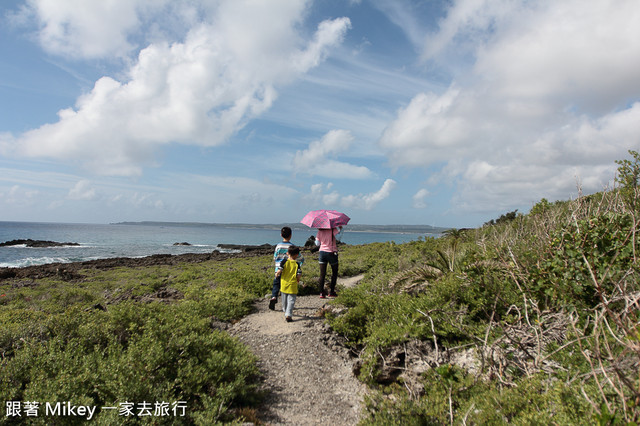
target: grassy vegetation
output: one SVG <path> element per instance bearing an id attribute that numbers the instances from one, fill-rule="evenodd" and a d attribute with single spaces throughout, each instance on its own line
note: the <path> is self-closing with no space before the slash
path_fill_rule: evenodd
<path id="1" fill-rule="evenodd" d="M 636 424 L 640 416 L 640 304 L 639 223 L 638 182 L 639 155 L 631 151 L 634 161 L 619 162 L 620 188 L 567 202 L 540 201 L 528 215 L 516 214 L 488 223 L 480 229 L 450 232 L 448 236 L 400 245 L 380 244 L 350 250 L 343 256 L 356 271 L 366 271 L 366 278 L 358 288 L 344 290 L 337 301 L 351 308 L 345 314 L 329 318 L 332 326 L 363 359 L 358 376 L 376 390 L 368 400 L 366 424 Z"/>
<path id="2" fill-rule="evenodd" d="M 82 271 L 87 278 L 79 283 L 45 279 L 33 281 L 5 280 L 0 285 L 0 397 L 4 401 L 40 401 L 39 416 L 31 418 L 41 425 L 61 421 L 65 424 L 83 423 L 83 418 L 45 416 L 45 402 L 71 402 L 77 405 L 107 407 L 129 402 L 137 404 L 134 413 L 144 401 L 150 403 L 152 413 L 156 402 L 168 402 L 170 416 L 149 416 L 154 424 L 182 422 L 200 424 L 210 424 L 240 419 L 258 400 L 255 377 L 258 373 L 254 358 L 242 344 L 213 326 L 216 321 L 228 321 L 247 315 L 254 299 L 267 293 L 271 287 L 270 259 L 262 257 L 176 266 Z M 100 410 L 91 421 L 98 424 L 135 423 L 145 418 L 119 416 L 118 410 Z M 186 402 L 185 417 L 174 416 L 172 410 L 174 402 Z M 3 416 L 1 423 L 20 423 L 20 418 Z"/>
<path id="3" fill-rule="evenodd" d="M 513 212 L 474 230 L 452 230 L 445 237 L 402 244 L 384 243 L 345 247 L 340 256 L 341 275 L 366 275 L 360 286 L 342 290 L 336 302 L 347 307 L 340 315 L 327 314 L 332 327 L 360 359 L 357 375 L 373 389 L 366 402 L 365 424 L 635 424 L 640 416 L 640 313 L 638 180 L 640 157 L 632 151 L 632 159 L 619 162 L 619 188 L 572 201 L 551 203 L 543 199 L 526 216 Z M 107 407 L 126 402 L 186 402 L 184 422 L 192 424 L 243 421 L 259 399 L 255 377 L 258 373 L 254 358 L 243 345 L 216 327 L 222 321 L 234 321 L 250 312 L 252 300 L 270 292 L 272 277 L 271 255 L 175 266 L 82 271 L 85 280 L 70 282 L 55 279 L 25 280 L 12 279 L 0 281 L 0 399 L 4 401 L 71 401 L 77 405 Z M 92 418 L 96 424 L 144 423 L 145 418 L 119 416 L 117 411 L 101 410 Z M 311 256 L 303 269 L 304 294 L 315 294 L 318 270 Z M 154 417 L 151 422 L 173 424 L 176 416 Z M 49 424 L 55 418 L 33 418 L 35 424 Z M 20 418 L 2 417 L 0 423 L 19 423 Z"/>

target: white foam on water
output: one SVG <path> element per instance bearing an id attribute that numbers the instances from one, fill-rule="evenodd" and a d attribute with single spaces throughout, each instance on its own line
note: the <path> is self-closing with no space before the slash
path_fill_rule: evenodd
<path id="1" fill-rule="evenodd" d="M 19 260 L 15 262 L 6 262 L 0 263 L 0 267 L 17 268 L 30 266 L 47 264 L 52 263 L 70 263 L 74 261 L 74 260 L 68 258 L 50 257 L 40 257 L 36 258 L 32 257 L 28 257 Z"/>

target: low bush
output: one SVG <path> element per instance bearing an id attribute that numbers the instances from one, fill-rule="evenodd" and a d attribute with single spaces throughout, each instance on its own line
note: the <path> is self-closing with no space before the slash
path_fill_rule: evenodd
<path id="1" fill-rule="evenodd" d="M 185 414 L 186 420 L 204 417 L 217 421 L 229 419 L 227 411 L 230 406 L 251 402 L 255 397 L 254 377 L 258 374 L 253 357 L 243 345 L 221 332 L 211 329 L 209 318 L 200 316 L 188 306 L 151 304 L 145 305 L 126 302 L 99 314 L 71 311 L 60 315 L 47 340 L 27 342 L 12 358 L 3 360 L 2 365 L 0 392 L 5 401 L 66 401 L 99 407 L 95 420 L 111 416 L 108 411 L 99 409 L 127 402 L 164 402 L 185 401 L 187 408 Z"/>
<path id="2" fill-rule="evenodd" d="M 573 305 L 576 309 L 594 308 L 601 300 L 600 295 L 612 293 L 612 285 L 637 266 L 634 254 L 640 251 L 640 240 L 634 237 L 634 220 L 631 214 L 609 213 L 579 220 L 553 233 L 548 252 L 534 273 L 538 300 L 545 305 Z M 605 287 L 598 289 L 599 284 Z"/>
<path id="3" fill-rule="evenodd" d="M 233 420 L 243 406 L 254 407 L 259 398 L 256 386 L 258 371 L 254 357 L 245 346 L 225 333 L 212 328 L 212 320 L 225 321 L 236 319 L 250 312 L 252 301 L 270 290 L 271 282 L 266 270 L 270 260 L 263 257 L 174 267 L 126 268 L 103 271 L 86 271 L 82 282 L 40 281 L 27 286 L 5 281 L 0 284 L 0 293 L 4 294 L 0 316 L 3 326 L 0 331 L 0 399 L 6 402 L 41 402 L 39 416 L 30 419 L 37 424 L 49 424 L 64 420 L 65 424 L 82 424 L 87 418 L 46 416 L 45 403 L 69 402 L 98 408 L 92 420 L 98 424 L 110 424 L 143 420 L 141 416 L 123 416 L 120 412 L 124 404 L 132 405 L 134 415 L 160 409 L 169 415 L 150 417 L 155 424 L 209 424 Z M 24 417 L 3 415 L 3 423 L 19 423 Z M 162 294 L 174 295 L 164 300 Z"/>
<path id="4" fill-rule="evenodd" d="M 423 379 L 425 387 L 429 390 L 428 395 L 417 400 L 413 398 L 402 388 L 397 386 L 373 393 L 366 400 L 367 417 L 362 423 L 366 425 L 406 424 L 411 425 L 472 424 L 577 424 L 592 423 L 594 419 L 590 415 L 591 407 L 581 395 L 580 386 L 559 381 L 552 381 L 543 375 L 539 375 L 521 380 L 516 387 L 503 387 L 491 382 L 478 381 L 473 377 L 454 367 L 445 365 L 426 373 Z M 388 397 L 390 392 L 394 398 Z"/>
<path id="5" fill-rule="evenodd" d="M 513 213 L 476 230 L 450 232 L 441 238 L 398 245 L 380 244 L 342 256 L 349 260 L 356 253 L 369 268 L 359 289 L 343 291 L 338 301 L 349 309 L 328 319 L 334 330 L 345 337 L 353 352 L 360 355 L 360 377 L 376 390 L 368 400 L 366 424 L 584 424 L 636 424 L 640 419 L 640 383 L 637 372 L 640 357 L 638 305 L 640 290 L 640 221 L 637 214 L 639 157 L 633 152 L 635 161 L 620 162 L 623 187 L 566 202 L 539 202 L 528 215 Z M 416 366 L 423 383 L 417 383 L 411 371 Z"/>

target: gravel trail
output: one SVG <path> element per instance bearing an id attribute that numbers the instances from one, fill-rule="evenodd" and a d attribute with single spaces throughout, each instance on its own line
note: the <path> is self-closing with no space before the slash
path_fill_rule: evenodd
<path id="1" fill-rule="evenodd" d="M 255 302 L 256 311 L 233 325 L 228 331 L 249 346 L 259 359 L 258 365 L 263 375 L 261 386 L 268 394 L 264 403 L 258 410 L 258 418 L 267 425 L 314 425 L 327 424 L 356 425 L 360 418 L 362 398 L 366 387 L 353 376 L 351 361 L 345 349 L 336 344 L 331 332 L 324 323 L 323 310 L 328 308 L 330 299 L 321 299 L 315 296 L 298 296 L 292 323 L 285 322 L 279 299 L 274 312 L 268 309 L 268 298 Z M 363 276 L 358 276 L 339 280 L 338 284 L 344 287 L 356 285 Z"/>

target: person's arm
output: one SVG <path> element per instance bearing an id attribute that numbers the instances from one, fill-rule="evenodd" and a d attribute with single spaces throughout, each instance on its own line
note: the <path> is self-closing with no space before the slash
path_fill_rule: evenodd
<path id="1" fill-rule="evenodd" d="M 278 255 L 278 245 L 276 245 L 276 247 L 274 251 L 273 257 L 275 265 L 275 272 L 276 276 L 278 276 L 278 272 L 279 266 L 277 261 Z"/>
<path id="2" fill-rule="evenodd" d="M 277 264 L 276 271 L 276 277 L 280 276 L 282 273 L 283 268 L 283 264 L 285 263 L 287 259 L 286 258 L 282 260 Z"/>

